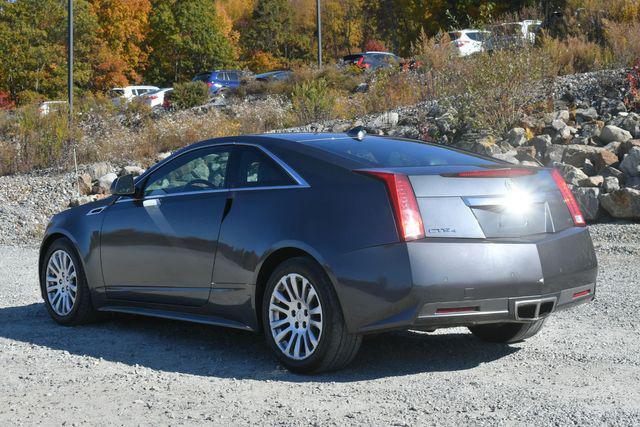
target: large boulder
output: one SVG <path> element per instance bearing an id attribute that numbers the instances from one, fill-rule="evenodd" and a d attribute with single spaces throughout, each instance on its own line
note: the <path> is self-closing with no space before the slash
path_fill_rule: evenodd
<path id="1" fill-rule="evenodd" d="M 564 151 L 568 147 L 564 145 L 552 144 L 551 146 L 547 147 L 545 153 L 544 158 L 544 162 L 548 167 L 554 163 L 561 163 L 563 160 Z"/>
<path id="2" fill-rule="evenodd" d="M 600 208 L 600 203 L 598 198 L 601 190 L 597 188 L 586 188 L 578 187 L 573 189 L 573 193 L 586 221 L 595 221 L 598 219 Z"/>
<path id="3" fill-rule="evenodd" d="M 108 173 L 103 176 L 99 178 L 96 186 L 94 186 L 94 192 L 102 194 L 108 194 L 110 190 L 111 186 L 113 182 L 118 176 L 114 173 Z"/>
<path id="4" fill-rule="evenodd" d="M 548 148 L 552 145 L 551 137 L 548 135 L 540 135 L 534 137 L 528 141 L 528 145 L 534 147 L 538 156 L 543 156 Z"/>
<path id="5" fill-rule="evenodd" d="M 557 163 L 552 166 L 557 169 L 563 177 L 567 183 L 574 186 L 578 186 L 580 181 L 587 179 L 588 177 L 584 172 L 577 168 L 571 165 L 561 163 Z"/>
<path id="6" fill-rule="evenodd" d="M 579 181 L 578 185 L 581 187 L 600 187 L 602 186 L 604 182 L 604 178 L 602 176 L 596 175 L 598 176 L 591 176 L 587 178 L 580 181 Z"/>
<path id="7" fill-rule="evenodd" d="M 623 160 L 620 165 L 621 170 L 627 175 L 633 177 L 640 176 L 640 148 L 634 146 L 625 156 Z"/>
<path id="8" fill-rule="evenodd" d="M 624 117 L 619 126 L 621 128 L 628 131 L 634 138 L 640 138 L 640 115 L 633 113 L 629 113 Z"/>
<path id="9" fill-rule="evenodd" d="M 629 219 L 640 219 L 640 190 L 628 188 L 622 188 L 622 189 L 609 193 L 600 195 L 599 199 L 602 207 L 614 218 Z"/>
<path id="10" fill-rule="evenodd" d="M 580 108 L 575 111 L 576 123 L 582 123 L 594 121 L 598 118 L 598 114 L 595 108 L 592 107 L 588 108 Z"/>
<path id="11" fill-rule="evenodd" d="M 119 172 L 119 176 L 127 175 L 131 174 L 135 177 L 139 176 L 146 171 L 142 168 L 138 166 L 134 165 L 129 165 L 122 168 L 121 168 Z"/>
<path id="12" fill-rule="evenodd" d="M 392 112 L 386 112 L 376 117 L 366 126 L 367 128 L 388 130 L 394 127 L 398 124 L 399 120 L 399 114 L 396 112 L 390 111 Z"/>
<path id="13" fill-rule="evenodd" d="M 619 148 L 617 153 L 620 159 L 623 159 L 626 154 L 634 147 L 636 147 L 640 148 L 640 139 L 633 139 L 635 140 L 630 140 L 620 144 Z"/>
<path id="14" fill-rule="evenodd" d="M 583 145 L 568 145 L 563 150 L 562 162 L 581 168 L 585 166 L 585 161 L 589 160 L 597 172 L 598 172 L 608 166 L 616 165 L 618 162 L 618 156 L 613 152 L 606 148 Z"/>
<path id="15" fill-rule="evenodd" d="M 100 163 L 95 163 L 88 166 L 87 172 L 90 177 L 92 182 L 97 180 L 103 176 L 114 171 L 112 165 L 106 162 L 98 162 Z"/>
<path id="16" fill-rule="evenodd" d="M 78 188 L 81 195 L 90 195 L 92 192 L 92 181 L 91 176 L 87 173 L 83 173 L 78 175 L 77 180 Z"/>
<path id="17" fill-rule="evenodd" d="M 610 125 L 606 125 L 602 130 L 599 139 L 606 144 L 613 142 L 625 142 L 632 139 L 632 135 L 627 131 L 616 126 Z"/>

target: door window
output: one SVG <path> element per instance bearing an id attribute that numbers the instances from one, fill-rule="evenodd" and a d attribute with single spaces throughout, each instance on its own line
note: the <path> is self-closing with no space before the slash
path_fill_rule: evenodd
<path id="1" fill-rule="evenodd" d="M 144 190 L 144 197 L 209 190 L 218 190 L 226 188 L 227 168 L 231 147 L 220 147 L 200 149 L 180 156 L 162 167 L 151 175 Z"/>
<path id="2" fill-rule="evenodd" d="M 292 177 L 275 162 L 263 152 L 257 148 L 245 146 L 236 147 L 235 158 L 234 188 L 264 187 L 284 186 L 297 184 Z"/>

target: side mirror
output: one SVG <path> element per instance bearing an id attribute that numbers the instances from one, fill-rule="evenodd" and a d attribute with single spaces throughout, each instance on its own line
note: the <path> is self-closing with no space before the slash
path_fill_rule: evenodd
<path id="1" fill-rule="evenodd" d="M 127 174 L 129 175 L 124 175 L 115 179 L 112 184 L 110 190 L 112 195 L 117 195 L 121 196 L 128 195 L 134 195 L 135 193 L 134 178 L 132 174 Z"/>

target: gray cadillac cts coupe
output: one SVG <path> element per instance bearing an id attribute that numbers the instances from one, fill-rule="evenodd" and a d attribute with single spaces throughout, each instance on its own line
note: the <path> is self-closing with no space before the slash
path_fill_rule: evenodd
<path id="1" fill-rule="evenodd" d="M 136 178 L 124 175 L 114 182 L 111 197 L 62 212 L 51 219 L 42 242 L 39 264 L 41 291 L 51 317 L 62 325 L 78 325 L 94 319 L 99 312 L 124 312 L 260 331 L 283 364 L 294 372 L 313 373 L 342 368 L 355 357 L 364 334 L 397 329 L 431 330 L 464 325 L 476 336 L 489 342 L 512 343 L 536 335 L 550 313 L 594 299 L 597 263 L 591 239 L 578 205 L 560 175 L 553 170 L 516 166 L 443 146 L 353 132 L 348 134 L 279 134 L 222 138 L 201 142 L 182 149 Z"/>

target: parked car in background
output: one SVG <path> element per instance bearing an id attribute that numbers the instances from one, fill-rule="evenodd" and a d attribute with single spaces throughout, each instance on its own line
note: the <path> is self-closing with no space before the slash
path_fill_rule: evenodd
<path id="1" fill-rule="evenodd" d="M 66 110 L 68 105 L 67 101 L 46 101 L 42 102 L 38 108 L 38 114 L 41 116 L 45 116 L 53 112 L 61 111 Z"/>
<path id="2" fill-rule="evenodd" d="M 453 45 L 457 50 L 460 56 L 467 56 L 484 51 L 485 44 L 491 33 L 486 31 L 471 29 L 464 29 L 462 30 L 452 31 L 448 33 L 449 36 Z"/>
<path id="3" fill-rule="evenodd" d="M 491 27 L 491 34 L 486 43 L 486 50 L 490 52 L 498 50 L 513 49 L 521 48 L 534 43 L 537 34 L 541 25 L 541 21 L 533 20 L 519 22 L 505 23 Z"/>
<path id="4" fill-rule="evenodd" d="M 280 70 L 276 71 L 272 71 L 264 73 L 258 74 L 254 76 L 255 80 L 265 82 L 282 81 L 289 80 L 293 75 L 292 71 L 286 70 Z"/>
<path id="5" fill-rule="evenodd" d="M 407 329 L 431 331 L 442 328 L 466 327 L 481 340 L 502 344 L 520 342 L 538 333 L 552 313 L 592 301 L 596 293 L 597 259 L 580 207 L 560 174 L 556 170 L 519 166 L 440 145 L 389 137 L 368 136 L 355 129 L 347 134 L 299 133 L 239 136 L 208 140 L 181 149 L 139 176 L 125 175 L 114 180 L 111 196 L 55 215 L 46 227 L 39 257 L 40 291 L 50 316 L 63 326 L 89 323 L 98 312 L 121 312 L 216 325 L 263 333 L 271 350 L 292 372 L 315 373 L 339 369 L 354 359 L 364 334 Z M 468 358 L 464 345 L 459 357 Z M 555 320 L 570 322 L 570 315 Z M 569 322 L 565 333 L 573 334 Z"/>
<path id="6" fill-rule="evenodd" d="M 350 65 L 369 71 L 374 71 L 387 68 L 396 68 L 400 66 L 401 61 L 399 57 L 393 53 L 385 52 L 370 51 L 366 52 L 348 55 L 344 56 L 341 60 L 341 65 L 345 66 Z"/>
<path id="7" fill-rule="evenodd" d="M 173 91 L 173 88 L 163 88 L 155 91 L 148 92 L 148 93 L 142 96 L 143 102 L 151 108 L 164 106 L 165 98 L 167 94 Z"/>
<path id="8" fill-rule="evenodd" d="M 247 76 L 247 73 L 239 70 L 215 70 L 217 71 L 204 72 L 197 74 L 191 81 L 201 81 L 207 84 L 212 94 L 216 94 L 227 89 L 239 87 L 241 79 Z"/>
<path id="9" fill-rule="evenodd" d="M 154 86 L 137 85 L 139 86 L 129 86 L 118 88 L 114 88 L 109 91 L 109 96 L 116 105 L 129 102 L 136 97 L 144 95 L 150 92 L 159 90 L 159 87 Z"/>
<path id="10" fill-rule="evenodd" d="M 523 20 L 522 23 L 522 27 L 523 37 L 533 44 L 536 40 L 536 38 L 541 29 L 542 21 L 538 20 Z"/>

